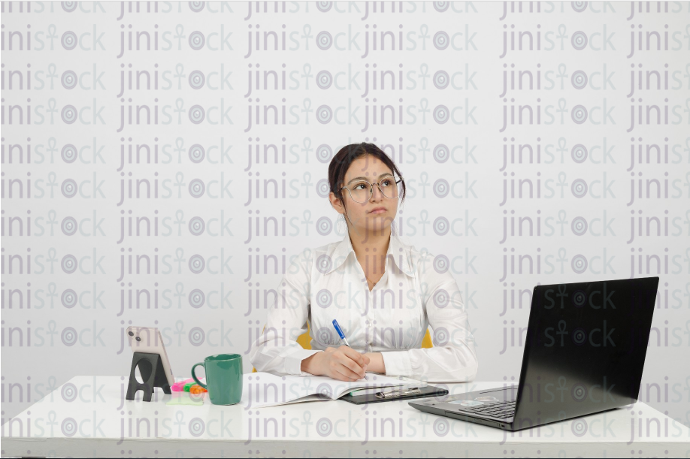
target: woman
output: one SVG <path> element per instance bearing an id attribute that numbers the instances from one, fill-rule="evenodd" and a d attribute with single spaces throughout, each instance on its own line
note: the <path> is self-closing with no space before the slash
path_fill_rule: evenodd
<path id="1" fill-rule="evenodd" d="M 343 381 L 354 381 L 363 378 L 366 371 L 389 375 L 401 375 L 424 381 L 468 381 L 475 377 L 478 366 L 474 343 L 460 291 L 451 273 L 434 265 L 434 257 L 402 242 L 393 228 L 400 197 L 404 201 L 406 187 L 397 167 L 383 151 L 373 144 L 362 143 L 344 146 L 329 164 L 330 202 L 335 210 L 345 217 L 348 232 L 342 241 L 303 251 L 291 265 L 280 284 L 276 303 L 269 311 L 266 327 L 252 346 L 249 357 L 257 371 L 298 375 L 323 375 Z M 310 324 L 311 350 L 303 349 L 295 339 L 307 330 L 307 320 Z M 433 328 L 433 348 L 420 349 L 428 324 Z M 350 346 L 343 345 L 332 323 L 336 319 Z"/>

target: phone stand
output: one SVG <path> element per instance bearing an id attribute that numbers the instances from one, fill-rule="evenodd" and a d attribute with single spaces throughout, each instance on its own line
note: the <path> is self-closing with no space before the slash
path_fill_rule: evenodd
<path id="1" fill-rule="evenodd" d="M 134 400 L 135 395 L 138 390 L 143 390 L 143 401 L 150 402 L 155 387 L 161 388 L 165 394 L 171 394 L 171 389 L 168 383 L 164 368 L 159 354 L 138 352 L 134 352 L 133 356 L 128 388 L 126 396 L 126 400 Z M 143 382 L 141 385 L 137 380 L 135 372 L 138 365 Z"/>

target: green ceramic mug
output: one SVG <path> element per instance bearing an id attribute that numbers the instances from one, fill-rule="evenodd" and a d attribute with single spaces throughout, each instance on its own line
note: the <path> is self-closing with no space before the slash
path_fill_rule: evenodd
<path id="1" fill-rule="evenodd" d="M 199 385 L 208 390 L 210 400 L 212 404 L 219 405 L 233 405 L 239 403 L 242 395 L 243 381 L 242 358 L 240 354 L 219 354 L 205 358 L 204 362 L 195 364 L 192 368 L 191 373 L 193 378 Z M 204 367 L 206 378 L 206 385 L 201 383 L 195 374 L 195 368 L 200 365 Z"/>

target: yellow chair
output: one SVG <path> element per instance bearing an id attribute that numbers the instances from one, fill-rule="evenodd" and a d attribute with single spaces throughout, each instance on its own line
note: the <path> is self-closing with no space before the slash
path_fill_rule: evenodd
<path id="1" fill-rule="evenodd" d="M 297 342 L 305 349 L 311 349 L 310 340 L 309 329 L 310 331 L 309 323 L 307 322 L 308 327 L 306 332 L 301 335 L 297 338 Z M 432 348 L 433 346 L 430 334 L 428 328 L 423 339 L 421 347 L 424 348 Z M 257 371 L 254 367 L 253 372 Z"/>

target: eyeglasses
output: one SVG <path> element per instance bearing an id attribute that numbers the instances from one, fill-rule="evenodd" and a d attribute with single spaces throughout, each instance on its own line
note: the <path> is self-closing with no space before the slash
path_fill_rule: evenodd
<path id="1" fill-rule="evenodd" d="M 363 204 L 370 200 L 373 195 L 373 185 L 377 185 L 383 196 L 389 199 L 396 199 L 399 197 L 401 190 L 402 177 L 395 179 L 391 174 L 381 179 L 380 181 L 373 184 L 365 180 L 360 180 L 348 186 L 344 186 L 340 189 L 347 189 L 352 200 L 358 203 Z"/>

